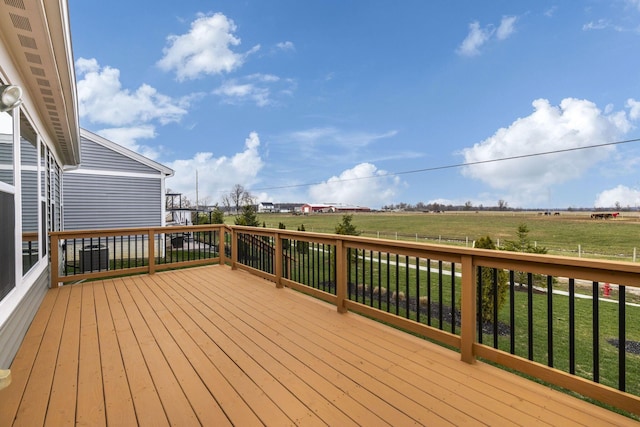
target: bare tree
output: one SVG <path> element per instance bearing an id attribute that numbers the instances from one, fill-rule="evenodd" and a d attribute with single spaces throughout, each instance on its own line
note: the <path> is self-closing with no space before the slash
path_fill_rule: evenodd
<path id="1" fill-rule="evenodd" d="M 233 213 L 236 214 L 239 212 L 241 206 L 249 205 L 253 204 L 253 196 L 240 184 L 236 184 L 233 188 L 229 193 L 222 196 L 222 201 L 224 206 L 229 210 L 233 209 Z"/>
<path id="2" fill-rule="evenodd" d="M 501 199 L 498 202 L 498 206 L 499 210 L 506 210 L 508 206 L 508 203 L 505 201 Z"/>

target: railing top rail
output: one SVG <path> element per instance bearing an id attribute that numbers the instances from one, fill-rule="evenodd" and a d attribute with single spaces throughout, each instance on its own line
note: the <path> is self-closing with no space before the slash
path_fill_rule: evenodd
<path id="1" fill-rule="evenodd" d="M 261 228 L 242 226 L 226 226 L 231 229 L 261 234 L 277 233 L 284 238 L 303 238 L 307 240 L 319 239 L 345 242 L 347 247 L 357 248 L 362 244 L 379 247 L 381 251 L 396 251 L 400 249 L 428 252 L 432 254 L 443 254 L 460 256 L 473 256 L 477 263 L 505 260 L 522 263 L 553 266 L 571 269 L 607 270 L 615 270 L 626 273 L 640 274 L 640 264 L 631 262 L 607 260 L 579 258 L 555 255 L 526 253 L 463 247 L 419 242 L 403 241 L 379 238 L 301 231 L 294 231 L 269 228 Z"/>
<path id="2" fill-rule="evenodd" d="M 145 234 L 151 229 L 155 233 L 192 232 L 208 231 L 229 227 L 222 224 L 206 224 L 204 225 L 180 226 L 167 226 L 163 227 L 159 226 L 145 227 L 116 228 L 102 229 L 70 230 L 49 232 L 49 236 L 55 236 L 60 239 L 69 238 L 81 235 L 103 236 Z"/>
<path id="3" fill-rule="evenodd" d="M 481 262 L 495 260 L 505 260 L 572 267 L 610 270 L 615 269 L 626 272 L 640 273 L 640 264 L 631 262 L 594 259 L 587 259 L 565 256 L 504 251 L 463 247 L 429 243 L 405 241 L 388 239 L 303 231 L 284 230 L 280 229 L 220 224 L 206 224 L 187 226 L 166 226 L 140 227 L 109 229 L 77 230 L 58 231 L 48 232 L 51 237 L 66 238 L 81 235 L 91 235 L 95 236 L 121 234 L 142 234 L 152 230 L 157 233 L 165 233 L 187 231 L 192 232 L 207 231 L 224 228 L 229 231 L 233 230 L 262 235 L 273 235 L 277 234 L 284 238 L 290 238 L 309 240 L 317 239 L 327 241 L 344 241 L 347 247 L 357 248 L 359 244 L 374 245 L 383 250 L 409 249 L 415 251 L 427 251 L 433 253 L 454 254 L 460 256 L 472 256 Z"/>

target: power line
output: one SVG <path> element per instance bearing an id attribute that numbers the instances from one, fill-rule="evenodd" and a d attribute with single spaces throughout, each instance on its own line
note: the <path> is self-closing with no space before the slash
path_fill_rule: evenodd
<path id="1" fill-rule="evenodd" d="M 639 142 L 640 138 L 626 140 L 578 147 L 533 153 L 506 157 L 486 160 L 481 160 L 473 162 L 452 164 L 397 172 L 391 172 L 383 174 L 360 177 L 338 179 L 331 182 L 344 182 L 369 179 L 381 178 L 442 170 L 458 168 L 477 165 L 535 157 L 591 149 L 619 145 L 635 142 Z M 261 191 L 281 189 L 306 187 L 326 183 L 324 182 L 315 182 L 313 183 L 293 184 L 289 185 L 266 187 L 251 189 L 251 191 Z"/>

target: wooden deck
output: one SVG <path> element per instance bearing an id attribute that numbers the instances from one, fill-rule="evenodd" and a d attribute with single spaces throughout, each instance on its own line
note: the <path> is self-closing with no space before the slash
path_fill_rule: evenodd
<path id="1" fill-rule="evenodd" d="M 480 362 L 472 365 L 459 361 L 461 355 L 352 313 L 338 314 L 335 307 L 243 272 L 219 265 L 66 286 L 49 291 L 11 368 L 12 384 L 0 392 L 0 426 L 79 425 L 219 426 L 286 425 L 376 426 L 381 425 L 527 425 L 589 426 L 639 425 L 634 421 Z"/>

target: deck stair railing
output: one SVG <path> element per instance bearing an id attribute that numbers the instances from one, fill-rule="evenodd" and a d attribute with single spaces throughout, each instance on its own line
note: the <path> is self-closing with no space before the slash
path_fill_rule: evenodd
<path id="1" fill-rule="evenodd" d="M 52 265 L 52 286 L 80 280 L 136 273 L 153 273 L 163 269 L 215 263 L 226 264 L 275 282 L 277 287 L 287 286 L 335 305 L 339 312 L 354 311 L 440 343 L 460 352 L 462 361 L 473 363 L 478 359 L 491 362 L 640 416 L 640 266 L 632 263 L 509 252 L 350 236 L 224 225 L 196 226 L 50 233 Z M 108 248 L 107 270 L 101 269 L 100 251 Z M 80 263 L 80 248 L 84 257 L 98 256 L 97 270 L 93 257 Z M 97 255 L 90 255 L 93 245 L 98 245 Z"/>

